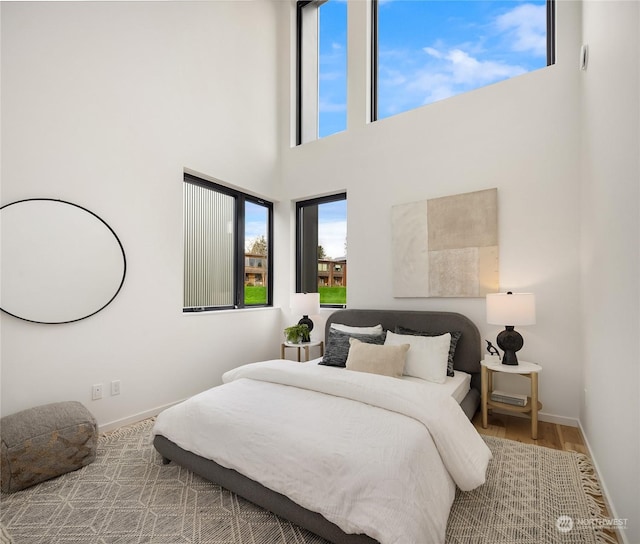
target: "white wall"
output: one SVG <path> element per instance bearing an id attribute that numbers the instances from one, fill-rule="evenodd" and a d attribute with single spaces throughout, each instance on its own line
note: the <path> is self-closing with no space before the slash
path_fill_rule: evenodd
<path id="1" fill-rule="evenodd" d="M 348 191 L 349 306 L 356 308 L 391 308 L 453 310 L 470 316 L 485 338 L 494 339 L 500 328 L 485 323 L 484 299 L 394 299 L 392 294 L 390 212 L 395 204 L 495 187 L 499 188 L 500 270 L 502 290 L 531 291 L 537 295 L 538 324 L 522 330 L 526 343 L 519 357 L 544 365 L 540 380 L 540 394 L 546 418 L 574 424 L 579 412 L 581 361 L 579 270 L 580 119 L 578 55 L 580 42 L 580 3 L 558 2 L 558 44 L 557 65 L 371 124 L 366 124 L 366 2 L 354 2 L 349 4 L 349 130 L 299 147 L 289 147 L 283 136 L 283 198 L 299 199 L 326 192 Z M 512 388 L 526 387 L 526 382 L 515 379 Z M 290 126 L 290 117 L 284 118 L 283 126 Z"/>
<path id="2" fill-rule="evenodd" d="M 584 41 L 589 47 L 589 63 L 587 71 L 582 74 L 583 96 L 583 125 L 582 268 L 584 343 L 584 395 L 580 419 L 613 506 L 615 517 L 628 518 L 628 528 L 622 532 L 628 543 L 640 542 L 640 404 L 638 398 L 640 375 L 638 340 L 640 336 L 640 267 L 639 262 L 640 218 L 640 82 L 640 4 L 633 2 L 589 1 L 584 3 Z"/>
<path id="3" fill-rule="evenodd" d="M 2 2 L 2 204 L 29 197 L 54 197 L 80 204 L 102 217 L 119 235 L 127 256 L 128 271 L 123 289 L 111 305 L 91 318 L 68 325 L 37 325 L 1 315 L 2 409 L 3 415 L 38 404 L 74 399 L 85 403 L 102 425 L 123 420 L 186 397 L 218 383 L 223 370 L 243 363 L 277 356 L 281 316 L 278 309 L 183 316 L 182 310 L 182 174 L 185 167 L 271 197 L 277 166 L 277 11 L 270 1 L 249 2 L 15 2 Z M 90 401 L 91 384 L 105 383 L 105 399 Z M 109 397 L 108 382 L 121 379 L 122 394 Z"/>

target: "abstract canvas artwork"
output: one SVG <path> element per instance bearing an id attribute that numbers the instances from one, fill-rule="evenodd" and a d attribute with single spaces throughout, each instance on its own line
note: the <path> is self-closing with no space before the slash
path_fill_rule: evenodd
<path id="1" fill-rule="evenodd" d="M 498 245 L 497 188 L 392 206 L 393 297 L 483 297 L 488 293 L 497 292 L 499 288 Z"/>

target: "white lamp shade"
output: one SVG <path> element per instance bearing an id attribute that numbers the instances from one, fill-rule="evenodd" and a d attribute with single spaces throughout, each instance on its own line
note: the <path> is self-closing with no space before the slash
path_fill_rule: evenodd
<path id="1" fill-rule="evenodd" d="M 536 323 L 535 295 L 531 293 L 516 293 L 512 294 L 502 293 L 486 295 L 486 315 L 487 323 L 506 326 L 513 326 L 532 325 Z"/>
<path id="2" fill-rule="evenodd" d="M 303 315 L 311 315 L 318 314 L 320 311 L 319 293 L 296 293 L 291 295 L 291 307 L 294 314 Z"/>

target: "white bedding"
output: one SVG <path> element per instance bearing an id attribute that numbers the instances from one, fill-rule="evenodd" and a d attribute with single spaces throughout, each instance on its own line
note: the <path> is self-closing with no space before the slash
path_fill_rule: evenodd
<path id="1" fill-rule="evenodd" d="M 385 544 L 444 542 L 446 523 L 457 485 L 464 490 L 470 490 L 484 483 L 490 451 L 450 394 L 433 390 L 418 381 L 393 378 L 343 369 L 278 360 L 247 365 L 228 372 L 223 376 L 224 385 L 208 390 L 158 415 L 154 430 L 183 448 L 235 470 L 275 491 L 282 493 L 307 509 L 318 512 L 348 533 L 364 533 Z"/>
<path id="2" fill-rule="evenodd" d="M 460 405 L 470 390 L 471 384 L 471 375 L 455 369 L 453 377 L 446 376 L 444 384 L 438 384 L 414 377 L 410 376 L 402 376 L 402 380 L 412 381 L 423 384 L 426 387 L 439 394 L 444 393 L 451 395 Z M 303 365 L 314 365 L 322 361 L 322 357 L 303 363 L 299 363 Z"/>
<path id="3" fill-rule="evenodd" d="M 455 370 L 453 377 L 446 377 L 444 384 L 438 384 L 410 376 L 402 376 L 403 380 L 411 381 L 421 383 L 424 387 L 429 389 L 438 394 L 442 393 L 450 395 L 459 405 L 463 401 L 470 389 L 471 375 L 467 373 Z"/>

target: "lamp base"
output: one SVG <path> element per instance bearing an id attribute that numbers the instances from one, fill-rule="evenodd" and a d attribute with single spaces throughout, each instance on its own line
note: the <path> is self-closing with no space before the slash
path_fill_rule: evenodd
<path id="1" fill-rule="evenodd" d="M 518 362 L 516 352 L 522 348 L 524 343 L 522 336 L 516 331 L 515 331 L 513 326 L 506 326 L 504 331 L 500 332 L 497 337 L 497 344 L 504 352 L 502 362 L 502 364 L 509 365 L 518 365 Z"/>
<path id="2" fill-rule="evenodd" d="M 307 325 L 309 334 L 306 339 L 303 338 L 302 342 L 310 342 L 310 334 L 313 329 L 314 325 L 312 320 L 307 316 L 309 315 L 305 315 L 299 320 L 298 324 L 301 325 Z"/>

